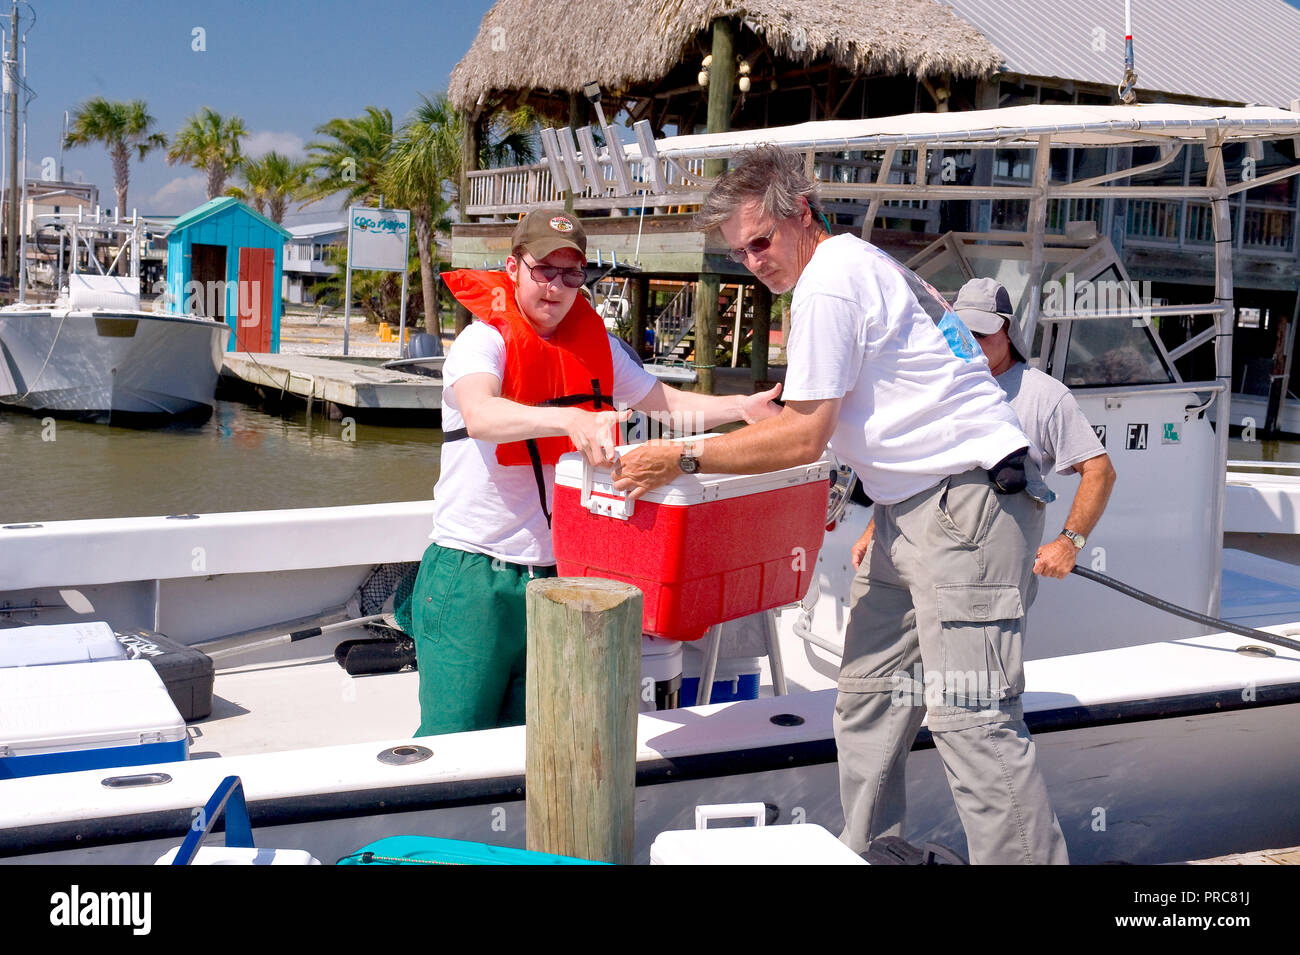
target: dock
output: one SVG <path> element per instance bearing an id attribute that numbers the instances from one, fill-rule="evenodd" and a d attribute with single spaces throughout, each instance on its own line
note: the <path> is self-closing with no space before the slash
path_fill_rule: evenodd
<path id="1" fill-rule="evenodd" d="M 1300 865 L 1300 847 L 1286 848 L 1248 852 L 1208 859 L 1189 862 L 1190 865 Z"/>
<path id="2" fill-rule="evenodd" d="M 305 355 L 232 353 L 225 354 L 222 377 L 236 379 L 269 398 L 281 399 L 287 395 L 293 395 L 311 405 L 315 402 L 333 403 L 341 408 L 363 411 L 438 412 L 441 408 L 442 380 L 390 370 L 365 364 Z"/>

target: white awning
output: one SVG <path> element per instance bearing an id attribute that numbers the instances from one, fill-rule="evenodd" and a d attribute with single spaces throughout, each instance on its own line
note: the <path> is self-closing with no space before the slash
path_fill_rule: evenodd
<path id="1" fill-rule="evenodd" d="M 919 113 L 872 119 L 818 121 L 783 127 L 672 137 L 655 142 L 659 155 L 676 159 L 730 156 L 747 147 L 770 143 L 800 150 L 832 151 L 875 150 L 891 147 L 997 145 L 1008 147 L 1035 147 L 1042 136 L 1050 136 L 1053 146 L 1100 147 L 1202 141 L 1212 129 L 1225 133 L 1228 140 L 1275 139 L 1300 136 L 1300 114 L 1271 107 L 1211 107 L 1165 104 L 1124 106 L 1038 105 L 941 113 Z M 629 158 L 639 158 L 640 150 L 635 144 L 628 149 Z"/>

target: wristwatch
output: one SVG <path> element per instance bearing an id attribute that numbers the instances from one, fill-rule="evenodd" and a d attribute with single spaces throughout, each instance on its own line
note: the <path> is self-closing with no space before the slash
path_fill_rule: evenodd
<path id="1" fill-rule="evenodd" d="M 679 457 L 678 462 L 680 470 L 684 473 L 696 473 L 699 469 L 699 460 L 696 454 L 695 445 L 688 443 L 683 446 L 684 453 Z"/>
<path id="2" fill-rule="evenodd" d="M 1085 536 L 1077 533 L 1066 528 L 1062 530 L 1061 534 L 1067 538 L 1074 546 L 1078 550 L 1082 550 L 1086 542 Z"/>

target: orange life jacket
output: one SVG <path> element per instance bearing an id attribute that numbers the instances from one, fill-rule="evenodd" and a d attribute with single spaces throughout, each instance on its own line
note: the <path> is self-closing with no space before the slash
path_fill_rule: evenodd
<path id="1" fill-rule="evenodd" d="M 505 272 L 461 270 L 444 273 L 442 277 L 451 293 L 477 317 L 499 330 L 505 342 L 505 365 L 501 387 L 501 397 L 531 406 L 577 406 L 592 410 L 612 410 L 613 369 L 608 335 L 602 319 L 580 294 L 550 339 L 543 339 L 516 305 L 514 284 Z M 565 435 L 504 443 L 497 446 L 497 461 L 504 466 L 554 464 L 562 454 L 575 449 Z"/>

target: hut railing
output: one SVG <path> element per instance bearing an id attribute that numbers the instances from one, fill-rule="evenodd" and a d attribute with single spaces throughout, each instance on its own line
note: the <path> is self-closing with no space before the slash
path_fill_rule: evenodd
<path id="1" fill-rule="evenodd" d="M 522 214 L 540 205 L 556 205 L 564 203 L 565 194 L 557 186 L 546 163 L 472 171 L 467 174 L 469 201 L 464 211 L 466 215 L 500 218 Z M 608 210 L 614 215 L 639 213 L 644 197 L 647 212 L 661 212 L 673 208 L 698 205 L 703 199 L 705 190 L 692 183 L 685 183 L 681 174 L 675 166 L 661 160 L 661 173 L 673 191 L 669 196 L 640 195 L 616 196 L 611 194 L 615 179 L 613 163 L 599 162 L 600 175 L 606 186 L 599 194 L 589 185 L 574 195 L 574 208 L 578 210 Z M 650 182 L 649 170 L 642 161 L 630 163 L 633 181 L 638 185 Z M 690 176 L 702 176 L 704 160 L 692 159 L 682 163 Z"/>

